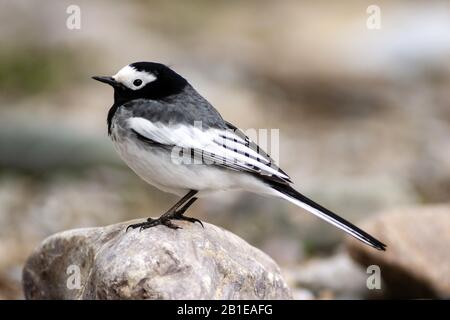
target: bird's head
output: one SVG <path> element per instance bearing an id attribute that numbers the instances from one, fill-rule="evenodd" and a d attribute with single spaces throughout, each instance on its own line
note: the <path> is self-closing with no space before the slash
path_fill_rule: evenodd
<path id="1" fill-rule="evenodd" d="M 122 103 L 136 99 L 144 99 L 159 100 L 178 93 L 187 85 L 187 81 L 173 70 L 163 64 L 151 62 L 136 62 L 126 66 L 121 69 L 113 76 L 94 76 L 93 79 L 111 85 L 114 89 L 114 97 L 116 103 Z"/>

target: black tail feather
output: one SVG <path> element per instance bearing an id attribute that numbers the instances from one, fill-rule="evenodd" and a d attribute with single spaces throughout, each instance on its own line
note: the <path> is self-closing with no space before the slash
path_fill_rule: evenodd
<path id="1" fill-rule="evenodd" d="M 341 217 L 308 198 L 288 185 L 275 183 L 268 181 L 267 182 L 273 189 L 290 198 L 298 201 L 302 204 L 306 205 L 305 209 L 334 225 L 356 238 L 361 241 L 379 250 L 385 251 L 387 246 L 372 236 Z"/>

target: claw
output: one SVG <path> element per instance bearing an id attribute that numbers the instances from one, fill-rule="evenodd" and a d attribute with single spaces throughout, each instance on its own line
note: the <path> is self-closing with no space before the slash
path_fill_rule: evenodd
<path id="1" fill-rule="evenodd" d="M 161 218 L 156 219 L 148 218 L 145 222 L 129 225 L 126 229 L 126 233 L 130 228 L 133 229 L 139 228 L 140 232 L 146 229 L 159 225 L 164 225 L 169 228 L 175 230 L 183 228 L 171 222 L 171 219 L 188 221 L 192 223 L 198 223 L 204 228 L 203 222 L 198 219 L 191 217 L 187 217 L 183 215 L 183 211 L 178 211 L 173 215 L 169 217 L 168 216 Z"/>
<path id="2" fill-rule="evenodd" d="M 192 223 L 198 223 L 204 228 L 203 222 L 198 219 L 191 217 L 187 217 L 179 213 L 175 216 L 174 215 L 174 219 L 188 221 Z"/>
<path id="3" fill-rule="evenodd" d="M 126 231 L 127 233 L 130 228 L 132 229 L 135 229 L 142 226 L 144 224 L 142 223 L 138 223 L 136 224 L 132 224 L 128 226 L 127 226 Z"/>
<path id="4" fill-rule="evenodd" d="M 164 218 L 163 219 L 159 218 L 158 219 L 148 218 L 147 221 L 140 223 L 129 225 L 126 229 L 127 232 L 130 228 L 134 229 L 139 228 L 140 232 L 148 228 L 150 228 L 159 225 L 164 225 L 169 228 L 174 229 L 180 229 L 182 228 L 178 226 L 172 223 L 171 223 L 170 219 Z"/>
<path id="5" fill-rule="evenodd" d="M 200 224 L 202 227 L 203 229 L 204 227 L 204 226 L 201 220 L 194 218 L 189 218 L 193 220 L 187 220 L 192 222 L 195 223 L 196 223 L 196 222 Z"/>
<path id="6" fill-rule="evenodd" d="M 196 218 L 196 222 L 198 222 L 202 227 L 204 230 L 204 226 L 202 222 L 203 221 L 201 221 L 197 219 Z"/>

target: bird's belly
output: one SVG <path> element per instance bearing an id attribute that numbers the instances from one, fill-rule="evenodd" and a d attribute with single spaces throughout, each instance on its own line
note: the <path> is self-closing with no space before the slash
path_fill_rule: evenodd
<path id="1" fill-rule="evenodd" d="M 202 195 L 212 192 L 236 189 L 251 189 L 259 184 L 259 181 L 253 177 L 244 173 L 225 169 L 209 165 L 199 164 L 183 164 L 173 160 L 170 151 L 156 146 L 155 147 L 144 145 L 140 142 L 136 142 L 130 139 L 119 141 L 114 141 L 115 147 L 121 157 L 133 171 L 145 181 L 164 191 L 177 194 L 182 195 L 191 190 L 197 190 Z"/>

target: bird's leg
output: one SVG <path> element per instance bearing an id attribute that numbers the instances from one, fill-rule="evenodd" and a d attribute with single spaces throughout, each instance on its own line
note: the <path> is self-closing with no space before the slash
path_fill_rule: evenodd
<path id="1" fill-rule="evenodd" d="M 148 218 L 146 222 L 129 225 L 126 229 L 133 228 L 131 229 L 139 228 L 142 230 L 158 225 L 164 225 L 175 230 L 181 228 L 169 221 L 173 219 L 180 220 L 184 220 L 192 222 L 198 222 L 202 224 L 200 220 L 193 218 L 188 217 L 184 217 L 183 214 L 188 208 L 198 198 L 194 197 L 197 191 L 191 190 L 181 199 L 173 206 L 166 212 L 157 219 Z"/>
<path id="2" fill-rule="evenodd" d="M 176 211 L 172 219 L 174 219 L 188 221 L 193 223 L 198 222 L 204 229 L 204 227 L 201 221 L 198 219 L 191 217 L 184 216 L 185 211 L 199 198 L 193 197 L 182 207 L 177 210 Z"/>

